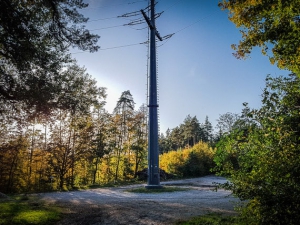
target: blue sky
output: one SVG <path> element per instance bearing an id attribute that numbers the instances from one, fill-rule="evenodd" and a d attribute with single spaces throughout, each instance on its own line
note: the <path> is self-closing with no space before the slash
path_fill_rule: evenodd
<path id="1" fill-rule="evenodd" d="M 197 116 L 198 120 L 203 123 L 207 115 L 214 126 L 220 115 L 228 112 L 237 113 L 241 112 L 243 102 L 248 102 L 251 107 L 256 108 L 260 107 L 261 94 L 264 87 L 266 74 L 276 76 L 288 73 L 270 64 L 267 56 L 262 56 L 259 49 L 255 49 L 247 60 L 237 60 L 232 54 L 231 44 L 238 43 L 241 36 L 235 25 L 228 20 L 227 13 L 217 8 L 218 0 L 158 0 L 156 7 L 156 13 L 165 11 L 156 21 L 156 25 L 161 37 L 175 32 L 173 37 L 163 42 L 157 42 L 158 62 L 159 99 L 160 131 L 165 132 L 167 128 L 171 129 L 182 123 L 186 115 Z M 147 48 L 145 44 L 138 44 L 147 41 L 148 35 L 147 25 L 123 26 L 133 19 L 142 19 L 142 15 L 138 13 L 137 17 L 115 17 L 142 9 L 148 6 L 148 0 L 85 0 L 91 5 L 81 12 L 91 19 L 86 26 L 95 33 L 101 36 L 99 43 L 102 49 L 95 53 L 82 53 L 73 49 L 73 57 L 77 59 L 80 65 L 86 67 L 87 71 L 98 81 L 98 85 L 107 88 L 107 100 L 106 109 L 111 113 L 118 99 L 123 91 L 130 90 L 136 104 L 136 109 L 146 101 Z"/>

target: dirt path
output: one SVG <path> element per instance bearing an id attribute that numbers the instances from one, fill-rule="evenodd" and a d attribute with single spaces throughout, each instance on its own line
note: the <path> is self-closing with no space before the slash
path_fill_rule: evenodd
<path id="1" fill-rule="evenodd" d="M 162 185 L 188 187 L 189 191 L 184 191 L 168 193 L 145 194 L 139 193 L 132 193 L 125 191 L 131 188 L 144 185 L 138 185 L 126 186 L 115 188 L 102 188 L 90 190 L 70 192 L 50 193 L 39 194 L 39 197 L 49 203 L 63 207 L 65 210 L 65 218 L 56 225 L 76 225 L 101 225 L 128 224 L 154 225 L 163 224 L 161 225 L 173 224 L 177 221 L 187 219 L 191 217 L 208 213 L 215 212 L 227 214 L 234 214 L 233 207 L 238 200 L 231 196 L 229 191 L 222 190 L 214 191 L 214 182 L 222 183 L 226 181 L 224 178 L 213 176 L 206 176 L 206 177 L 176 181 L 161 182 Z"/>

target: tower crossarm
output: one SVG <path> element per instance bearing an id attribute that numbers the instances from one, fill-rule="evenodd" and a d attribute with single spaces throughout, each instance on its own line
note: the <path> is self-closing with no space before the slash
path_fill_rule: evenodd
<path id="1" fill-rule="evenodd" d="M 162 37 L 160 35 L 155 26 L 154 27 L 152 22 L 143 10 L 141 10 L 141 12 L 146 21 L 148 25 L 151 30 L 155 30 L 155 34 L 157 38 L 161 41 L 163 41 Z"/>

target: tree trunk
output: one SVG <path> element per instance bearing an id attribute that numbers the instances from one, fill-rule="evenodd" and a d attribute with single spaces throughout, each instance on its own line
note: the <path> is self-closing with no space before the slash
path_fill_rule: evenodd
<path id="1" fill-rule="evenodd" d="M 95 169 L 93 175 L 93 184 L 96 184 L 96 177 L 98 169 L 99 157 L 97 156 L 95 165 Z"/>

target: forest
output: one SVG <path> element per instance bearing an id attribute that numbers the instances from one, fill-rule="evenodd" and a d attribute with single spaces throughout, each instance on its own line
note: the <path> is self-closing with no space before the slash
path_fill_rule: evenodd
<path id="1" fill-rule="evenodd" d="M 147 105 L 142 105 L 135 109 L 134 99 L 129 90 L 122 92 L 113 112 L 109 113 L 105 110 L 106 88 L 98 86 L 95 80 L 69 55 L 69 46 L 76 47 L 80 50 L 94 52 L 99 49 L 97 42 L 100 37 L 89 32 L 83 24 L 89 20 L 76 10 L 88 7 L 82 0 L 54 0 L 36 1 L 0 0 L 0 7 L 0 182 L 0 193 L 28 193 L 35 192 L 72 190 L 99 185 L 116 184 L 138 180 L 137 172 L 147 167 Z M 254 47 L 259 47 L 263 55 L 267 56 L 272 64 L 291 73 L 287 76 L 267 76 L 262 94 L 261 108 L 251 108 L 246 102 L 240 114 L 227 113 L 220 116 L 214 129 L 207 115 L 204 122 L 199 122 L 196 116 L 187 115 L 183 122 L 176 127 L 169 129 L 159 137 L 160 160 L 160 168 L 174 177 L 195 177 L 213 173 L 228 178 L 229 182 L 219 187 L 229 190 L 244 203 L 238 209 L 240 220 L 246 220 L 248 224 L 298 224 L 300 217 L 300 86 L 300 32 L 300 1 L 260 1 L 256 0 L 234 1 L 222 0 L 219 4 L 220 8 L 228 12 L 229 18 L 243 34 L 238 45 L 232 45 L 236 58 L 243 59 L 250 55 Z"/>
<path id="2" fill-rule="evenodd" d="M 99 87 L 94 78 L 72 58 L 69 52 L 70 46 L 84 51 L 95 52 L 100 48 L 97 44 L 99 36 L 91 33 L 84 26 L 88 19 L 78 11 L 89 6 L 83 1 L 72 0 L 44 1 L 11 1 L 5 0 L 0 2 L 0 6 L 3 11 L 0 16 L 0 60 L 0 100 L 1 104 L 0 113 L 0 181 L 0 192 L 9 193 L 22 193 L 59 190 L 68 190 L 81 188 L 93 185 L 102 185 L 137 179 L 137 172 L 147 167 L 147 112 L 147 106 L 143 105 L 136 109 L 133 97 L 129 90 L 122 92 L 113 112 L 109 113 L 105 110 L 106 92 L 106 87 Z M 166 137 L 162 134 L 159 139 L 160 153 L 165 154 L 174 151 L 184 151 L 202 142 L 203 151 L 211 155 L 211 150 L 216 142 L 213 132 L 212 126 L 207 117 L 202 125 L 196 118 L 188 115 L 181 125 L 166 132 Z M 181 168 L 181 172 L 176 171 L 176 176 L 187 175 Z M 198 159 L 199 148 L 191 160 Z M 190 153 L 184 153 L 184 159 L 189 160 Z M 209 157 L 209 165 L 212 165 L 212 157 Z M 205 168 L 207 174 L 210 168 Z"/>
<path id="3" fill-rule="evenodd" d="M 64 86 L 64 91 L 59 94 L 57 101 L 63 101 L 66 95 L 71 108 L 53 110 L 48 114 L 39 114 L 34 111 L 28 112 L 19 103 L 6 108 L 6 113 L 1 114 L 1 128 L 0 176 L 1 180 L 0 191 L 5 193 L 50 191 L 55 190 L 69 190 L 81 188 L 96 184 L 101 185 L 135 179 L 138 171 L 147 167 L 147 108 L 144 104 L 136 110 L 133 97 L 129 91 L 124 91 L 117 102 L 113 113 L 108 113 L 105 109 L 105 88 L 98 88 L 96 82 L 81 68 L 76 65 L 72 65 L 60 75 L 67 81 Z M 198 144 L 197 154 L 201 152 L 211 155 L 207 161 L 210 166 L 205 168 L 205 173 L 194 174 L 193 176 L 209 174 L 212 167 L 212 149 L 210 145 L 214 143 L 211 123 L 206 119 L 204 124 L 200 124 L 197 119 L 188 115 L 180 126 L 168 131 L 166 137 L 162 134 L 159 140 L 161 153 L 164 153 L 161 162 L 163 168 L 174 162 L 170 161 L 164 162 L 163 157 L 171 151 L 184 153 L 186 148 L 191 149 Z M 186 172 L 181 174 L 176 170 L 165 169 L 167 172 L 181 176 L 191 176 Z M 184 159 L 178 161 L 183 164 L 191 154 L 185 153 Z M 202 160 L 200 155 L 189 160 L 197 161 Z"/>

